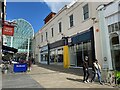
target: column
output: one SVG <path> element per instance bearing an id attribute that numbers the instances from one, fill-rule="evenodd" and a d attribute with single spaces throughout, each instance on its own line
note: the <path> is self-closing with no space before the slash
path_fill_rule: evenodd
<path id="1" fill-rule="evenodd" d="M 28 61 L 29 57 L 29 49 L 30 39 L 28 37 L 28 45 L 27 52 L 27 56 L 26 60 Z"/>
<path id="2" fill-rule="evenodd" d="M 13 47 L 13 36 L 11 36 L 11 43 L 10 47 Z"/>
<path id="3" fill-rule="evenodd" d="M 103 68 L 107 69 L 107 67 L 110 71 L 111 70 L 113 69 L 112 64 L 111 54 L 110 41 L 108 31 L 107 25 L 108 26 L 105 22 L 106 22 L 105 19 L 104 13 L 104 9 L 103 9 L 101 10 L 100 10 L 98 14 L 99 14 L 99 18 L 100 28 L 101 40 L 102 52 L 103 64 Z"/>

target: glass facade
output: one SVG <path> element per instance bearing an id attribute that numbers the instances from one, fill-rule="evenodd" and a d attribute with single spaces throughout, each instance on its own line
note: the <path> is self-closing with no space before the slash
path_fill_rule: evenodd
<path id="1" fill-rule="evenodd" d="M 92 53 L 91 40 L 90 40 L 86 42 L 82 42 L 73 46 L 70 47 L 70 56 L 72 57 L 71 61 L 71 65 L 78 66 L 82 66 L 83 64 L 84 57 L 87 56 L 89 57 L 89 61 L 88 62 L 89 66 L 92 66 Z"/>
<path id="2" fill-rule="evenodd" d="M 12 37 L 7 37 L 7 46 L 13 47 L 17 49 L 18 49 L 18 53 L 27 53 L 29 48 L 29 52 L 31 52 L 32 46 L 32 40 L 31 39 L 33 38 L 34 32 L 33 28 L 30 23 L 23 19 L 19 19 L 12 21 L 16 23 L 16 25 L 14 29 L 14 36 Z"/>
<path id="3" fill-rule="evenodd" d="M 56 63 L 63 63 L 63 48 L 62 47 L 60 48 L 56 48 L 52 50 L 50 50 L 50 62 L 53 63 L 53 62 Z"/>
<path id="4" fill-rule="evenodd" d="M 70 56 L 70 64 L 71 66 L 82 67 L 83 65 L 83 61 L 84 61 L 86 56 L 88 56 L 89 60 L 88 58 L 88 64 L 91 68 L 92 66 L 92 64 L 95 59 L 95 51 L 94 42 L 94 38 L 93 27 L 90 28 L 90 29 L 84 32 L 79 33 L 71 38 L 72 42 L 72 44 L 69 48 Z"/>

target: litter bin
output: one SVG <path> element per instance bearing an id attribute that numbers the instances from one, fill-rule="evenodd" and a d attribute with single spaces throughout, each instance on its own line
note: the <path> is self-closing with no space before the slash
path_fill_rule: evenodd
<path id="1" fill-rule="evenodd" d="M 13 71 L 16 72 L 26 72 L 27 70 L 27 63 L 21 63 L 17 64 L 14 64 L 14 66 Z"/>

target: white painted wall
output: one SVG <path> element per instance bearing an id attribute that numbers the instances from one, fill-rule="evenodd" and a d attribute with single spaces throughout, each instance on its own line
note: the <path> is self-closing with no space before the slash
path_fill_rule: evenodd
<path id="1" fill-rule="evenodd" d="M 111 16 L 112 15 L 118 12 L 120 8 L 119 7 L 118 3 L 120 3 L 120 0 L 116 0 L 116 2 L 115 2 L 112 4 L 111 4 L 105 8 L 105 17 Z"/>
<path id="2" fill-rule="evenodd" d="M 35 36 L 35 40 L 34 45 L 35 43 L 34 47 L 35 53 L 35 60 L 36 62 L 40 62 L 40 54 L 39 56 L 40 52 L 40 48 L 39 50 L 40 42 L 40 36 L 38 32 Z"/>
<path id="3" fill-rule="evenodd" d="M 46 39 L 45 41 L 45 33 L 47 30 L 48 34 L 48 39 L 49 43 L 52 43 L 56 41 L 61 39 L 62 37 L 63 36 L 59 33 L 58 32 L 58 24 L 61 20 L 62 24 L 62 33 L 66 36 L 71 36 L 76 34 L 87 30 L 91 27 L 93 26 L 94 28 L 94 33 L 95 37 L 94 35 L 95 41 L 95 51 L 96 57 L 100 62 L 102 65 L 102 59 L 103 61 L 101 50 L 100 33 L 100 29 L 99 32 L 95 32 L 97 31 L 95 30 L 99 28 L 98 23 L 99 25 L 99 22 L 95 23 L 94 24 L 92 18 L 95 17 L 97 21 L 98 20 L 98 16 L 97 16 L 98 14 L 96 8 L 102 3 L 96 2 L 89 2 L 88 4 L 89 8 L 89 17 L 88 19 L 84 21 L 83 18 L 83 6 L 88 3 L 87 2 L 80 2 L 76 3 L 72 6 L 69 8 L 62 10 L 45 25 L 44 25 L 42 29 L 39 29 L 41 30 L 41 34 L 40 32 L 39 34 L 40 31 L 37 33 L 39 35 L 39 39 L 38 36 L 34 36 L 36 37 L 36 41 L 40 40 L 41 40 L 41 35 L 42 34 L 44 35 L 44 39 L 42 43 L 41 41 L 39 42 L 40 43 L 36 42 L 36 46 L 37 48 L 37 45 L 40 44 L 41 47 L 47 44 Z M 69 17 L 72 13 L 73 14 L 74 24 L 74 26 L 70 28 L 69 27 Z M 51 37 L 51 28 L 54 28 L 54 37 Z M 36 48 L 36 52 L 37 53 L 38 53 L 38 49 Z"/>
<path id="4" fill-rule="evenodd" d="M 118 20 L 118 14 L 119 16 L 118 11 L 118 3 L 120 0 L 116 1 L 115 3 L 111 4 L 106 7 L 101 9 L 102 10 L 99 9 L 98 11 L 100 28 L 101 32 L 100 31 L 101 36 L 101 40 L 102 52 L 102 57 L 103 65 L 102 63 L 103 67 L 106 67 L 106 64 L 107 66 L 111 71 L 113 69 L 112 64 L 111 52 L 110 49 L 111 51 L 110 46 L 110 42 L 109 38 L 108 25 L 112 24 L 116 22 L 118 22 L 119 18 Z M 108 58 L 107 59 L 107 62 L 104 61 L 104 57 Z"/>
<path id="5" fill-rule="evenodd" d="M 102 63 L 103 68 L 107 69 L 106 68 L 112 69 L 112 68 L 108 66 L 110 66 L 109 62 L 111 61 L 110 48 L 109 39 L 107 26 L 105 22 L 104 13 L 104 11 L 100 11 L 102 12 L 99 12 L 99 16 L 100 20 L 99 18 L 100 26 L 101 33 L 100 31 L 101 36 L 101 40 L 100 40 L 102 48 L 102 57 L 103 65 Z M 105 56 L 107 59 L 107 61 L 104 61 Z M 108 53 L 109 53 L 109 54 L 108 55 Z"/>

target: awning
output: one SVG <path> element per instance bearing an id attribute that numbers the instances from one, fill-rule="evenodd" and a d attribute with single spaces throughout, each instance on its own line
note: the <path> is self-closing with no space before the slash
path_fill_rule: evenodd
<path id="1" fill-rule="evenodd" d="M 71 37 L 72 44 L 77 44 L 83 42 L 85 42 L 92 39 L 92 34 L 93 36 L 92 29 L 91 27 L 90 29 L 84 32 L 80 33 L 78 33 L 78 34 Z"/>
<path id="2" fill-rule="evenodd" d="M 2 52 L 15 53 L 19 52 L 18 51 L 18 49 L 15 49 L 15 48 L 2 45 Z"/>

